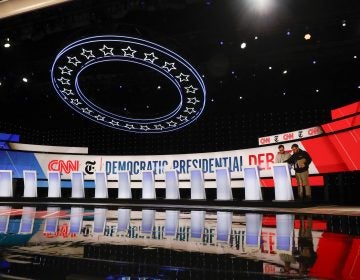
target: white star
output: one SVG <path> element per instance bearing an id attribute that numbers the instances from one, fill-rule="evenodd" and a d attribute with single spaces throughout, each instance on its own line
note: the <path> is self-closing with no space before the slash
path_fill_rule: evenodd
<path id="1" fill-rule="evenodd" d="M 188 87 L 183 87 L 186 89 L 186 93 L 196 93 L 194 92 L 198 90 L 198 88 L 195 88 L 191 85 Z"/>
<path id="2" fill-rule="evenodd" d="M 130 48 L 130 46 L 128 46 L 128 47 L 121 50 L 124 52 L 124 56 L 130 57 L 134 58 L 134 55 L 137 51 Z"/>
<path id="3" fill-rule="evenodd" d="M 193 104 L 196 105 L 194 104 L 201 102 L 195 98 L 197 97 L 192 97 L 194 98 L 186 98 L 188 99 L 187 103 Z"/>
<path id="4" fill-rule="evenodd" d="M 61 91 L 61 92 L 69 96 L 70 95 L 74 95 L 74 94 L 70 88 L 70 90 L 65 88 Z"/>
<path id="5" fill-rule="evenodd" d="M 145 55 L 144 61 L 148 61 L 152 63 L 154 63 L 155 60 L 159 58 L 155 56 L 153 52 L 151 53 L 144 53 Z M 152 58 L 149 58 L 150 57 Z"/>
<path id="6" fill-rule="evenodd" d="M 176 127 L 177 123 L 173 121 L 169 121 L 171 122 L 166 122 L 169 126 L 174 127 Z"/>
<path id="7" fill-rule="evenodd" d="M 161 129 L 166 128 L 160 124 L 157 125 L 154 125 L 155 129 L 158 130 L 163 130 Z"/>
<path id="8" fill-rule="evenodd" d="M 183 111 L 186 113 L 191 114 L 197 112 L 193 109 L 195 108 L 185 107 L 187 108 Z"/>
<path id="9" fill-rule="evenodd" d="M 182 115 L 179 116 L 175 118 L 179 119 L 181 121 L 187 121 L 187 117 Z"/>
<path id="10" fill-rule="evenodd" d="M 61 79 L 57 79 L 60 83 L 61 81 L 62 86 L 63 85 L 65 84 L 70 85 L 70 80 L 63 77 L 59 78 Z"/>
<path id="11" fill-rule="evenodd" d="M 86 108 L 81 108 L 81 110 L 85 113 L 90 115 L 92 113 L 90 112 L 94 112 L 87 107 Z"/>
<path id="12" fill-rule="evenodd" d="M 87 58 L 85 59 L 95 58 L 95 57 L 92 52 L 92 50 L 85 50 L 83 47 L 82 50 L 81 55 L 85 56 Z"/>
<path id="13" fill-rule="evenodd" d="M 71 99 L 70 102 L 71 103 L 77 106 L 77 105 L 82 104 L 81 101 L 80 103 L 78 99 Z"/>
<path id="14" fill-rule="evenodd" d="M 93 118 L 96 118 L 98 120 L 104 121 L 105 117 L 100 115 L 98 115 Z"/>
<path id="15" fill-rule="evenodd" d="M 172 69 L 173 70 L 177 68 L 173 65 L 176 63 L 171 63 L 165 62 L 165 64 L 161 67 L 167 70 L 169 73 Z"/>
<path id="16" fill-rule="evenodd" d="M 71 72 L 74 70 L 72 70 L 66 66 L 62 67 L 59 67 L 60 71 L 61 69 L 61 74 L 66 74 L 71 75 Z"/>
<path id="17" fill-rule="evenodd" d="M 131 130 L 131 129 L 135 129 L 134 125 L 130 124 L 132 125 L 129 124 L 126 124 L 125 127 Z"/>
<path id="18" fill-rule="evenodd" d="M 179 82 L 188 81 L 189 75 L 186 75 L 182 73 L 179 73 L 181 74 L 175 77 L 177 78 L 181 81 Z"/>
<path id="19" fill-rule="evenodd" d="M 146 131 L 151 129 L 146 125 L 142 125 L 141 124 L 140 129 Z"/>
<path id="20" fill-rule="evenodd" d="M 70 63 L 76 66 L 82 62 L 78 60 L 76 56 L 72 57 L 67 56 L 68 60 L 68 63 Z"/>
<path id="21" fill-rule="evenodd" d="M 113 55 L 111 56 L 115 55 L 113 53 L 113 48 L 107 47 L 104 43 L 103 48 L 99 49 L 102 53 L 103 51 L 104 56 Z"/>
<path id="22" fill-rule="evenodd" d="M 109 122 L 112 126 L 116 126 L 114 125 L 119 126 L 119 122 L 114 120 L 111 120 L 111 122 Z"/>

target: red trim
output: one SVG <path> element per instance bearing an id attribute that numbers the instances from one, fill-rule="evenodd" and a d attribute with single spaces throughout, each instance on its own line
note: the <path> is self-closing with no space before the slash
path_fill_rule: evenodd
<path id="1" fill-rule="evenodd" d="M 357 115 L 343 119 L 339 120 L 329 123 L 321 125 L 321 126 L 325 133 L 332 133 L 341 130 L 348 129 L 348 128 L 360 126 L 360 114 L 357 114 Z"/>
<path id="2" fill-rule="evenodd" d="M 332 120 L 333 120 L 347 116 L 352 114 L 359 113 L 360 111 L 360 101 L 354 103 L 335 109 L 331 110 L 331 114 Z"/>
<path id="3" fill-rule="evenodd" d="M 310 186 L 324 186 L 324 180 L 323 176 L 309 176 L 309 182 Z M 274 180 L 269 178 L 260 178 L 260 183 L 262 187 L 274 187 Z M 295 187 L 297 186 L 297 182 L 295 177 L 292 177 L 291 180 L 292 186 Z"/>

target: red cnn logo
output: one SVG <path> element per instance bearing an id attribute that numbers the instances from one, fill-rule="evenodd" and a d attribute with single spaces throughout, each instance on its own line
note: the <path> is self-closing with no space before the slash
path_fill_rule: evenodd
<path id="1" fill-rule="evenodd" d="M 51 171 L 59 171 L 59 172 L 68 174 L 72 171 L 78 171 L 79 169 L 79 161 L 77 160 L 73 161 L 69 160 L 66 161 L 62 160 L 53 160 L 48 163 L 48 170 Z"/>

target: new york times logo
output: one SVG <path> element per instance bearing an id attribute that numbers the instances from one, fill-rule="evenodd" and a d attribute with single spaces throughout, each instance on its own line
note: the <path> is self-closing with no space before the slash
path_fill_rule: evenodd
<path id="1" fill-rule="evenodd" d="M 93 174 L 95 173 L 95 169 L 96 161 L 86 161 L 85 164 L 85 173 L 88 174 Z"/>

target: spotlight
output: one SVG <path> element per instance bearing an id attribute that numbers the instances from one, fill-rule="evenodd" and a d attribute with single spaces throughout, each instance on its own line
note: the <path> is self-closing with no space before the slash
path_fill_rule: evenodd
<path id="1" fill-rule="evenodd" d="M 271 70 L 272 70 L 272 66 L 269 66 L 268 69 Z"/>
<path id="2" fill-rule="evenodd" d="M 257 40 L 258 40 L 258 36 L 255 36 L 254 39 Z"/>
<path id="3" fill-rule="evenodd" d="M 342 22 L 342 26 L 345 27 L 346 27 L 346 20 L 343 20 Z"/>
<path id="4" fill-rule="evenodd" d="M 319 89 L 314 90 L 318 93 L 319 91 Z"/>
<path id="5" fill-rule="evenodd" d="M 304 39 L 306 40 L 310 40 L 311 39 L 311 35 L 308 33 L 304 35 Z"/>
<path id="6" fill-rule="evenodd" d="M 242 42 L 244 43 L 241 43 L 240 47 L 242 48 L 240 49 L 245 49 L 247 45 L 246 42 Z"/>
<path id="7" fill-rule="evenodd" d="M 352 57 L 355 59 L 357 59 L 357 56 L 355 55 Z"/>
<path id="8" fill-rule="evenodd" d="M 28 81 L 29 80 L 25 77 L 23 77 L 22 80 L 24 83 L 27 83 Z"/>
<path id="9" fill-rule="evenodd" d="M 161 88 L 160 84 L 159 86 L 158 84 L 157 89 L 160 90 Z"/>
<path id="10" fill-rule="evenodd" d="M 281 93 L 283 94 L 284 97 L 286 94 L 286 92 Z"/>
<path id="11" fill-rule="evenodd" d="M 239 99 L 242 100 L 244 98 L 241 96 L 239 96 Z"/>
<path id="12" fill-rule="evenodd" d="M 315 64 L 318 62 L 315 60 L 313 60 L 312 63 Z"/>
<path id="13" fill-rule="evenodd" d="M 282 74 L 285 74 L 283 75 L 287 74 L 288 71 L 286 69 L 284 70 L 283 70 Z"/>
<path id="14" fill-rule="evenodd" d="M 8 38 L 6 38 L 4 45 L 5 48 L 8 48 L 12 45 L 10 43 L 10 39 Z"/>
<path id="15" fill-rule="evenodd" d="M 289 32 L 288 30 L 286 33 L 287 36 L 290 36 L 291 34 L 290 30 Z"/>

